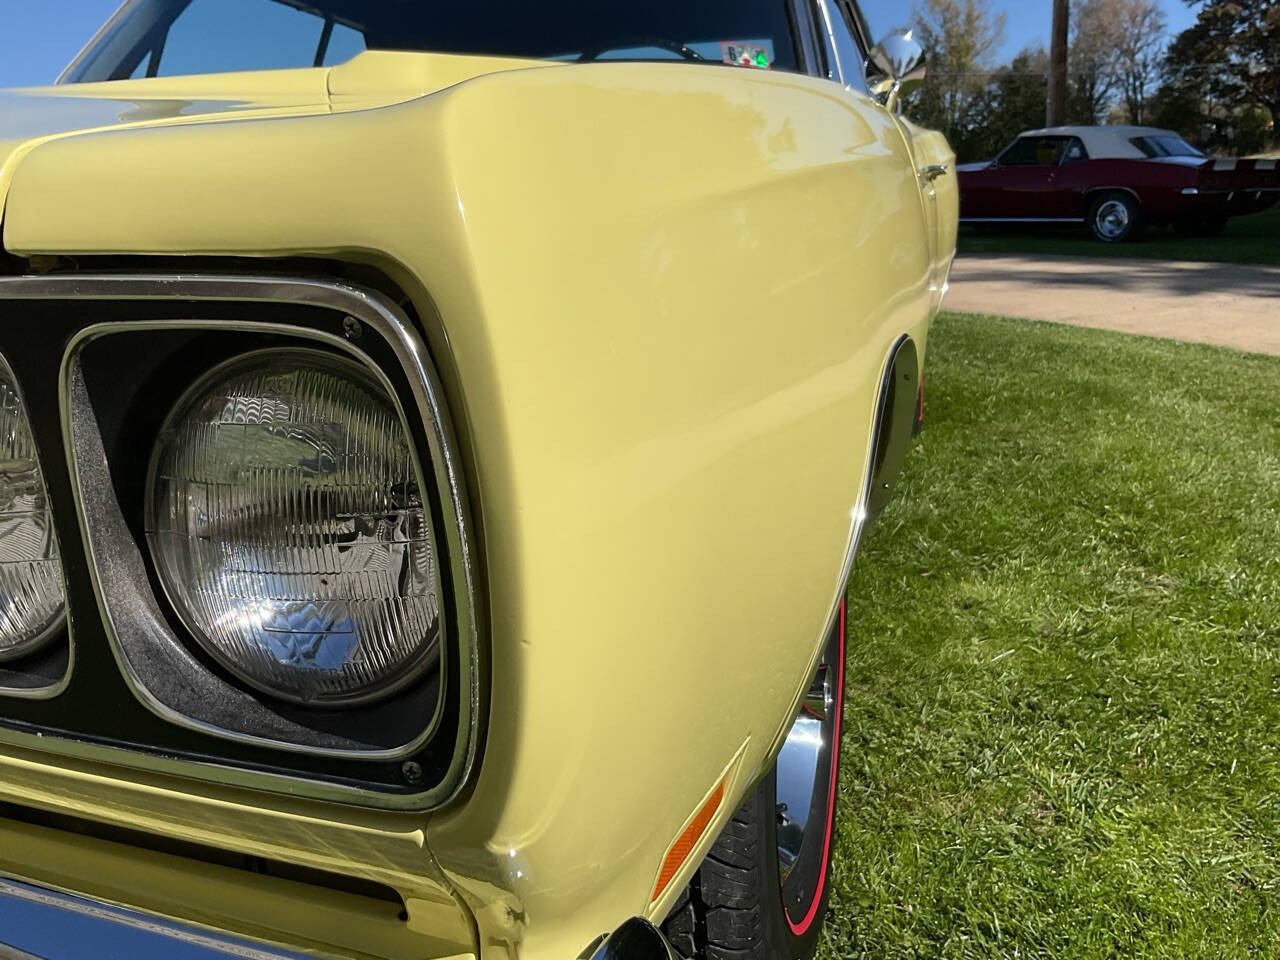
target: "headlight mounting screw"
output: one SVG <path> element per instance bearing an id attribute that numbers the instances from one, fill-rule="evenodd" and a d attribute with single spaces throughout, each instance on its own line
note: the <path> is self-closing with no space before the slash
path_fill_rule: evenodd
<path id="1" fill-rule="evenodd" d="M 355 318 L 350 316 L 346 316 L 343 321 L 343 325 L 344 335 L 351 340 L 357 340 L 361 338 L 363 333 L 363 329 L 361 323 Z"/>
<path id="2" fill-rule="evenodd" d="M 402 774 L 406 783 L 412 786 L 420 786 L 424 781 L 424 771 L 418 762 L 408 761 L 402 765 Z"/>

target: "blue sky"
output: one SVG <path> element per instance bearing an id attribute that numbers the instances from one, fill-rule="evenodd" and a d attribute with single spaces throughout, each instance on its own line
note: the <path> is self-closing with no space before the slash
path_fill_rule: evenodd
<path id="1" fill-rule="evenodd" d="M 0 0 L 0 88 L 51 82 L 118 5 L 118 0 Z M 1005 56 L 1010 56 L 1026 46 L 1047 42 L 1051 0 L 996 0 L 996 5 L 1007 10 L 1008 20 Z M 908 21 L 912 4 L 903 0 L 862 0 L 877 34 Z M 1194 13 L 1180 0 L 1160 0 L 1166 11 L 1172 33 L 1194 23 Z"/>

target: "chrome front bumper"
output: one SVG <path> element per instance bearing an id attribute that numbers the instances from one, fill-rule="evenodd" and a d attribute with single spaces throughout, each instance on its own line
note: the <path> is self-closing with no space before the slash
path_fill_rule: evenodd
<path id="1" fill-rule="evenodd" d="M 0 960 L 88 960 L 100 957 L 164 958 L 170 960 L 305 960 L 303 955 L 220 935 L 106 904 L 0 878 Z"/>
<path id="2" fill-rule="evenodd" d="M 168 921 L 139 912 L 11 880 L 0 877 L 0 960 L 89 960 L 100 957 L 161 958 L 173 960 L 309 960 L 305 955 Z M 646 921 L 636 918 L 596 945 L 589 954 L 591 960 L 679 960 L 660 932 Z"/>
<path id="3" fill-rule="evenodd" d="M 306 955 L 180 924 L 146 914 L 0 877 L 0 960 L 90 960 L 99 957 L 163 957 L 168 960 L 308 960 Z M 590 952 L 591 960 L 678 960 L 676 953 L 654 926 L 638 918 L 629 920 Z"/>

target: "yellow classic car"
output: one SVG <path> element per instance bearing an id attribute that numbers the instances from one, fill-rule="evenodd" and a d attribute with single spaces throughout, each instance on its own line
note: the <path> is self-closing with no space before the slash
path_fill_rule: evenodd
<path id="1" fill-rule="evenodd" d="M 921 411 L 927 331 L 946 289 L 958 216 L 953 157 L 944 139 L 899 117 L 898 98 L 921 75 L 920 49 L 903 30 L 872 46 L 854 0 L 660 0 L 639 4 L 477 2 L 427 5 L 395 0 L 128 0 L 52 87 L 0 93 L 0 957 L 446 958 L 807 957 L 814 951 L 829 897 L 846 634 L 842 600 L 860 533 L 888 499 Z"/>

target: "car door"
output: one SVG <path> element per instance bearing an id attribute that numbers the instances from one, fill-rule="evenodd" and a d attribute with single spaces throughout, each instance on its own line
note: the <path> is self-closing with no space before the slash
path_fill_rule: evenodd
<path id="1" fill-rule="evenodd" d="M 1060 163 L 1068 140 L 1075 138 L 1057 136 L 1025 135 L 1020 137 L 998 157 L 989 170 L 991 186 L 986 203 L 987 217 L 1016 220 L 1034 220 L 1064 216 L 1050 209 L 1060 169 Z"/>
<path id="2" fill-rule="evenodd" d="M 1067 219 L 1078 219 L 1084 216 L 1084 199 L 1089 183 L 1089 171 L 1090 159 L 1086 148 L 1079 137 L 1070 137 L 1065 139 L 1057 169 L 1051 173 L 1043 202 L 1043 216 Z"/>
<path id="3" fill-rule="evenodd" d="M 935 307 L 940 300 L 953 252 L 957 226 L 956 205 L 958 192 L 953 152 L 943 135 L 911 124 L 895 114 L 893 118 L 913 159 L 918 182 L 918 193 L 930 264 L 929 279 Z M 856 99 L 861 109 L 884 110 L 870 98 L 866 67 L 869 51 L 865 20 L 855 0 L 816 0 L 816 12 L 825 36 L 829 77 L 843 86 L 847 96 Z"/>
<path id="4" fill-rule="evenodd" d="M 945 136 L 940 132 L 920 127 L 899 117 L 900 124 L 905 130 L 915 158 L 924 207 L 934 245 L 933 253 L 935 270 L 932 286 L 935 297 L 935 306 L 940 305 L 955 248 L 958 228 L 959 187 L 954 154 Z"/>

